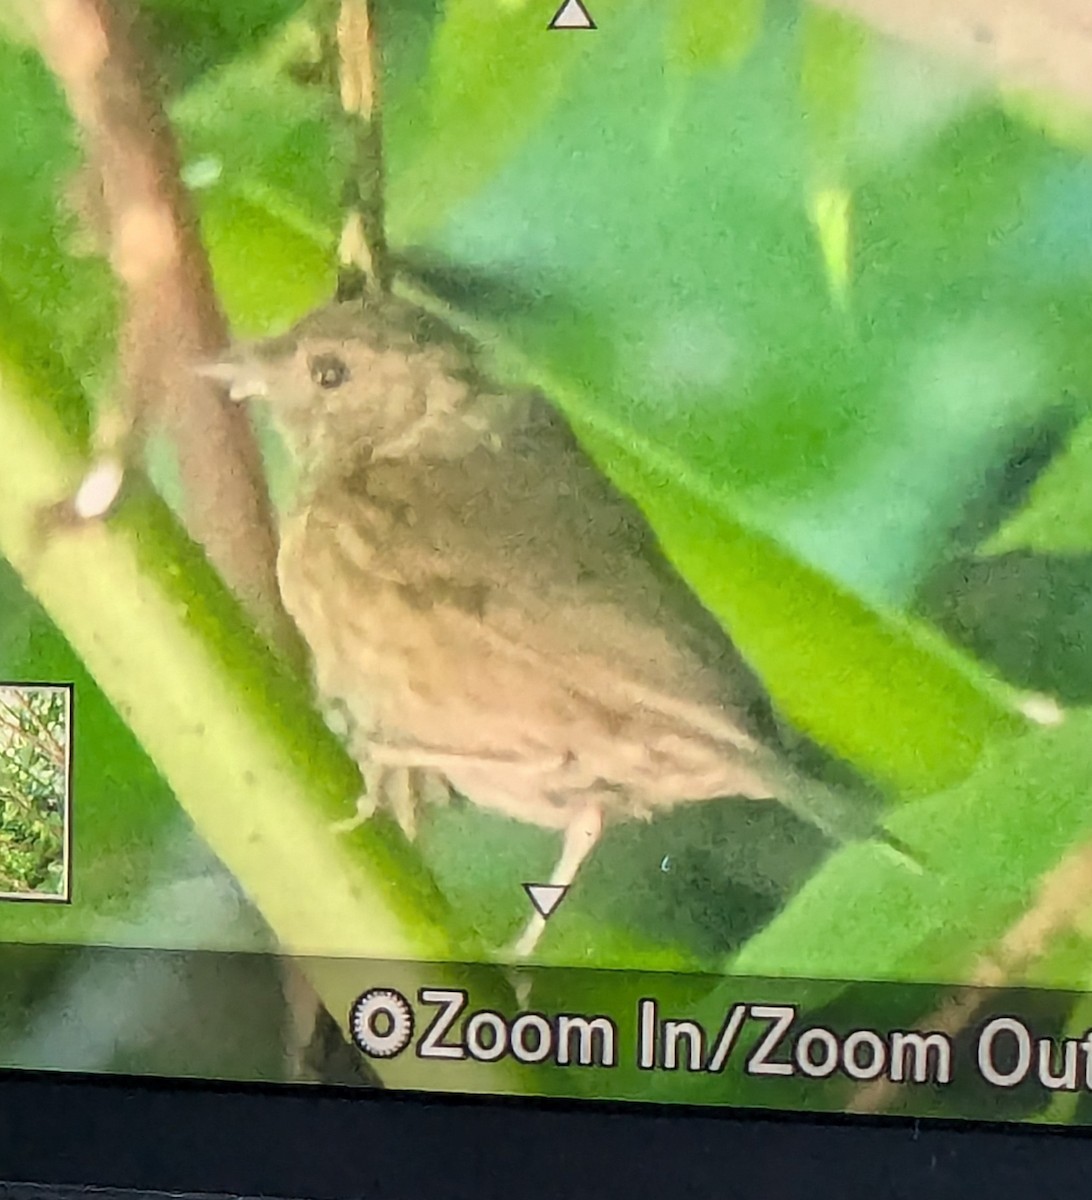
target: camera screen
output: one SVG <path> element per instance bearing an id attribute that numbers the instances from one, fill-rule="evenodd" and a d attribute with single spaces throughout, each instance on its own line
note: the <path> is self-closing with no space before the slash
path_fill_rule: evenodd
<path id="1" fill-rule="evenodd" d="M 1073 1123 L 1092 1118 L 1092 503 L 1092 33 L 1072 5 L 878 0 L 342 0 L 8 0 L 0 17 L 0 1067 L 487 1094 Z"/>

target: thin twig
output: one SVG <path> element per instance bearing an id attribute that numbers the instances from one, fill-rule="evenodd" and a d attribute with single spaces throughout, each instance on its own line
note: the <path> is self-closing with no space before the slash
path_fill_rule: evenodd
<path id="1" fill-rule="evenodd" d="M 374 0 L 341 0 L 337 26 L 338 71 L 341 101 L 344 110 L 354 121 L 355 159 L 346 197 L 347 216 L 341 243 L 342 266 L 359 268 L 373 287 L 383 294 L 390 292 L 393 276 L 386 236 L 385 196 L 386 176 L 383 137 L 381 81 L 381 59 Z"/>
<path id="2" fill-rule="evenodd" d="M 990 952 L 979 958 L 972 971 L 970 980 L 936 1011 L 919 1023 L 919 1028 L 954 1036 L 966 1028 L 994 992 L 1019 980 L 1033 963 L 1042 957 L 1058 937 L 1079 926 L 1092 908 L 1092 843 L 1086 843 L 1069 854 L 1042 878 L 1034 903 L 1009 929 Z M 883 1111 L 895 1102 L 900 1090 L 898 1084 L 880 1080 L 858 1089 L 848 1107 L 851 1112 L 874 1113 Z"/>
<path id="3" fill-rule="evenodd" d="M 46 739 L 55 749 L 57 755 L 63 757 L 65 753 L 64 745 L 54 735 L 52 731 L 35 709 L 32 699 L 33 693 L 21 692 L 17 689 L 7 691 L 7 695 L 13 697 L 13 700 L 4 699 L 4 692 L 0 690 L 0 704 L 10 713 L 17 716 L 19 712 L 25 714 L 33 723 L 40 735 Z"/>
<path id="4" fill-rule="evenodd" d="M 106 436 L 129 459 L 152 422 L 163 424 L 177 452 L 189 529 L 269 639 L 296 661 L 300 661 L 298 636 L 280 603 L 275 571 L 276 535 L 257 445 L 245 410 L 226 401 L 212 384 L 195 374 L 194 364 L 217 357 L 228 343 L 228 328 L 217 302 L 208 265 L 180 177 L 177 149 L 134 27 L 135 8 L 108 0 L 44 0 L 36 11 L 42 54 L 64 87 L 101 187 L 100 205 L 111 262 L 125 295 L 119 371 L 124 397 L 122 428 Z"/>
<path id="5" fill-rule="evenodd" d="M 0 730 L 5 730 L 10 736 L 11 744 L 17 741 L 23 745 L 28 745 L 37 752 L 40 757 L 51 764 L 57 769 L 63 770 L 65 764 L 63 753 L 56 754 L 48 744 L 43 742 L 35 735 L 27 732 L 17 725 L 13 725 L 0 716 Z"/>
<path id="6" fill-rule="evenodd" d="M 0 714 L 7 714 L 11 721 L 6 720 L 0 715 L 0 727 L 8 730 L 12 735 L 34 745 L 42 756 L 63 768 L 66 758 L 66 750 L 38 718 L 29 705 L 20 706 L 20 710 L 31 718 L 36 728 L 36 732 L 30 732 L 23 729 L 19 716 L 19 712 L 0 696 Z"/>
<path id="7" fill-rule="evenodd" d="M 29 731 L 23 728 L 19 712 L 4 700 L 0 698 L 0 729 L 6 729 L 12 738 L 33 746 L 43 758 L 63 768 L 65 761 L 65 751 L 36 718 L 29 706 L 20 709 L 34 721 L 37 731 Z"/>

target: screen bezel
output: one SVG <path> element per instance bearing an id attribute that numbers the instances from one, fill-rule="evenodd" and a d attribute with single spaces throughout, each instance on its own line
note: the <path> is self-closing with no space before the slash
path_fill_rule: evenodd
<path id="1" fill-rule="evenodd" d="M 0 1173 L 8 1182 L 70 1188 L 348 1200 L 354 1198 L 445 1200 L 455 1197 L 588 1200 L 719 1195 L 836 1197 L 1072 1194 L 1087 1181 L 1092 1155 L 1089 1135 L 1078 1129 L 889 1118 L 823 1117 L 766 1112 L 668 1108 L 639 1104 L 565 1103 L 362 1092 L 317 1087 L 214 1086 L 176 1081 L 4 1072 L 0 1077 Z"/>

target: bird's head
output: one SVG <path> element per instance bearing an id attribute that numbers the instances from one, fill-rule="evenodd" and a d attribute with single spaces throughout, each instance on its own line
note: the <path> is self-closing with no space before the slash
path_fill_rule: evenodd
<path id="1" fill-rule="evenodd" d="M 238 345 L 218 361 L 200 368 L 201 373 L 222 383 L 233 400 L 268 404 L 276 424 L 304 470 L 356 465 L 377 459 L 460 457 L 493 440 L 519 416 L 520 400 L 490 386 L 476 366 L 473 347 L 456 332 L 423 311 L 393 298 L 372 301 L 338 303 L 311 314 L 286 334 L 261 342 Z"/>

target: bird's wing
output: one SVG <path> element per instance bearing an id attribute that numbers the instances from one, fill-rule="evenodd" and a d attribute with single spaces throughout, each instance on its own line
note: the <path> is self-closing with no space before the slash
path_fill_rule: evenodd
<path id="1" fill-rule="evenodd" d="M 317 491 L 285 549 L 308 568 L 313 595 L 352 564 L 362 580 L 382 581 L 370 619 L 386 626 L 378 637 L 402 649 L 401 669 L 418 681 L 428 676 L 452 717 L 445 739 L 472 744 L 540 743 L 541 753 L 581 758 L 593 776 L 625 786 L 666 787 L 678 799 L 720 794 L 770 795 L 756 767 L 759 739 L 754 716 L 762 691 L 725 635 L 710 633 L 711 620 L 658 555 L 654 537 L 636 510 L 597 473 L 564 429 L 547 423 L 524 442 L 450 461 L 371 463 L 348 482 L 342 478 Z M 398 700 L 400 713 L 420 711 L 419 726 L 439 731 L 441 702 L 425 698 L 417 683 Z M 286 597 L 299 618 L 303 600 Z M 354 657 L 344 643 L 337 654 Z"/>

